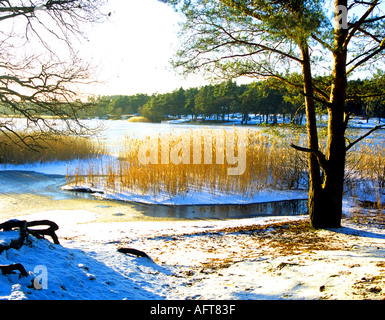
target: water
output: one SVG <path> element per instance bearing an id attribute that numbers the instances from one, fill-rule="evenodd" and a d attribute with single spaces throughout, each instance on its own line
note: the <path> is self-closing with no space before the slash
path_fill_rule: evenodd
<path id="1" fill-rule="evenodd" d="M 61 191 L 61 187 L 67 183 L 64 175 L 51 175 L 38 173 L 30 171 L 0 171 L 0 194 L 5 195 L 13 194 L 17 195 L 26 194 L 31 194 L 45 196 L 53 200 L 76 199 L 80 197 L 83 198 L 91 198 L 91 196 L 86 194 L 81 195 L 79 194 L 72 194 Z"/>
<path id="2" fill-rule="evenodd" d="M 98 136 L 98 141 L 103 143 L 113 154 L 118 154 L 123 140 L 125 136 L 143 138 L 148 136 L 157 135 L 160 133 L 179 132 L 187 130 L 198 130 L 204 128 L 208 128 L 214 130 L 233 130 L 233 125 L 199 125 L 179 124 L 157 123 L 141 123 L 129 122 L 126 120 L 83 120 L 84 124 L 89 127 L 95 127 L 101 124 L 104 129 Z M 253 130 L 262 130 L 262 127 L 250 126 L 236 126 L 238 130 L 252 129 Z"/>
<path id="3" fill-rule="evenodd" d="M 163 218 L 170 218 L 170 217 L 182 219 L 234 219 L 258 217 L 279 216 L 294 216 L 308 213 L 307 200 L 288 200 L 284 201 L 279 201 L 241 205 L 221 205 L 199 206 L 163 206 L 147 205 L 147 209 L 145 215 L 152 217 Z"/>
<path id="4" fill-rule="evenodd" d="M 290 200 L 246 205 L 222 205 L 200 206 L 178 206 L 150 205 L 133 203 L 127 204 L 134 207 L 144 215 L 156 218 L 202 219 L 230 219 L 245 218 L 259 216 L 287 216 L 307 214 L 307 200 Z M 213 130 L 233 130 L 233 125 L 200 125 L 156 123 L 132 123 L 122 120 L 106 120 L 102 122 L 105 129 L 103 137 L 105 144 L 117 151 L 119 147 L 119 142 L 123 139 L 125 135 L 131 136 L 142 137 L 175 131 L 194 130 L 208 127 Z M 236 128 L 240 130 L 250 129 L 255 130 L 262 130 L 262 127 L 254 126 L 237 126 Z M 93 119 L 88 125 L 93 125 Z"/>
<path id="5" fill-rule="evenodd" d="M 290 216 L 303 214 L 307 214 L 307 200 L 289 200 L 243 205 L 232 205 L 178 206 L 152 205 L 137 203 L 123 202 L 119 202 L 119 207 L 124 207 L 125 211 L 139 213 L 147 217 L 156 218 L 199 219 L 233 219 L 248 218 L 260 216 Z M 115 203 L 118 201 L 104 200 L 97 200 L 91 195 L 87 193 L 63 191 L 61 188 L 66 182 L 65 177 L 60 175 L 50 175 L 26 171 L 0 171 L 0 180 L 2 183 L 0 186 L 0 195 L 19 195 L 30 194 L 44 196 L 49 198 L 54 201 L 71 199 L 80 201 L 85 200 L 95 200 L 95 206 L 102 208 L 109 208 L 111 203 Z M 115 212 L 116 217 L 125 215 L 125 213 Z"/>

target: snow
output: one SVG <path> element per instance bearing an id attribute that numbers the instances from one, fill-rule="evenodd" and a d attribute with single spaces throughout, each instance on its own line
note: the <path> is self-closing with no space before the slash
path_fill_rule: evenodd
<path id="1" fill-rule="evenodd" d="M 97 163 L 101 164 L 103 163 L 107 163 L 110 161 L 115 161 L 117 157 L 110 155 L 105 155 L 96 159 L 76 159 L 69 161 L 60 161 L 44 162 L 42 163 L 38 162 L 34 163 L 18 164 L 0 164 L 0 171 L 27 171 L 50 175 L 60 175 L 65 176 L 69 173 L 75 173 L 77 168 L 82 168 Z"/>
<path id="2" fill-rule="evenodd" d="M 88 160 L 76 160 L 72 161 L 56 161 L 45 163 L 39 163 L 17 164 L 4 164 L 0 166 L 0 171 L 27 171 L 40 173 L 45 174 L 52 174 L 61 175 L 65 176 L 68 172 L 74 172 L 75 169 L 83 163 L 84 163 Z"/>
<path id="3" fill-rule="evenodd" d="M 21 249 L 9 249 L 0 253 L 0 265 L 21 263 L 28 272 L 28 277 L 20 277 L 18 273 L 0 276 L 0 299 L 17 300 L 75 299 L 118 300 L 208 299 L 215 300 L 232 299 L 236 300 L 283 299 L 385 299 L 385 236 L 383 212 L 360 208 L 364 215 L 357 218 L 357 205 L 350 201 L 344 201 L 344 210 L 343 228 L 324 230 L 309 230 L 305 228 L 300 232 L 296 232 L 296 226 L 303 226 L 308 216 L 264 217 L 230 220 L 207 219 L 203 220 L 152 219 L 122 222 L 99 222 L 97 213 L 90 210 L 75 208 L 68 210 L 44 210 L 21 216 L 16 213 L 13 218 L 30 221 L 44 219 L 55 221 L 59 226 L 57 233 L 61 245 L 55 245 L 47 239 L 37 239 L 30 234 Z M 201 204 L 203 194 L 193 193 L 188 197 L 169 198 L 165 196 L 136 198 L 136 195 L 125 193 L 96 192 L 104 198 L 146 202 L 156 204 Z M 19 170 L 63 175 L 81 165 L 81 161 L 45 164 L 9 165 L 0 170 Z M 303 191 L 293 192 L 262 191 L 251 202 L 306 198 Z M 221 198 L 206 198 L 204 204 L 244 202 L 237 194 Z M 128 247 L 146 252 L 152 259 L 124 254 L 117 251 L 120 247 Z M 18 235 L 16 231 L 0 232 L 0 244 L 7 244 Z M 280 229 L 278 223 L 283 223 L 285 227 Z"/>
<path id="4" fill-rule="evenodd" d="M 134 264 L 130 264 L 125 274 L 116 272 L 110 267 L 78 249 L 73 249 L 51 244 L 48 240 L 38 240 L 30 235 L 28 243 L 18 250 L 10 249 L 0 255 L 0 264 L 7 264 L 21 262 L 29 272 L 29 276 L 25 278 L 19 278 L 16 274 L 0 276 L 0 299 L 7 299 L 152 299 L 160 297 L 155 293 L 150 292 L 145 289 L 146 283 L 145 279 L 133 279 L 128 276 L 134 269 Z M 33 284 L 37 276 L 45 276 L 39 270 L 46 270 L 47 284 L 46 288 L 37 289 Z M 109 256 L 110 261 L 115 260 L 123 269 L 128 260 L 117 256 Z"/>
<path id="5" fill-rule="evenodd" d="M 385 125 L 385 118 L 371 118 L 367 119 L 363 117 L 357 116 L 353 116 L 349 121 L 349 127 L 351 128 L 370 129 L 378 125 Z M 242 121 L 242 114 L 230 114 L 229 122 L 226 115 L 225 122 L 220 124 L 224 126 L 229 125 L 240 125 Z M 254 114 L 249 114 L 249 119 L 246 125 L 258 125 L 263 123 L 264 115 Z M 191 116 L 184 116 L 183 118 L 166 121 L 163 121 L 163 123 L 168 124 L 177 124 L 189 123 L 191 120 Z M 286 115 L 284 122 L 282 115 L 277 115 L 276 119 L 278 124 L 289 123 L 291 119 Z M 317 120 L 321 120 L 321 124 L 327 122 L 328 116 L 324 115 L 322 116 L 317 116 Z M 302 125 L 306 126 L 306 117 L 304 114 Z M 205 118 L 205 120 L 214 120 L 215 116 L 211 117 Z M 273 122 L 271 115 L 269 118 L 269 123 Z M 198 120 L 202 120 L 202 118 L 198 116 Z"/>
<path id="6" fill-rule="evenodd" d="M 319 249 L 306 247 L 299 252 L 289 252 L 283 255 L 271 242 L 282 240 L 273 232 L 274 228 L 268 228 L 259 238 L 243 230 L 231 232 L 229 228 L 270 225 L 274 223 L 304 221 L 307 217 L 282 217 L 219 221 L 176 221 L 96 223 L 94 214 L 86 211 L 69 210 L 65 212 L 52 211 L 36 213 L 28 217 L 28 221 L 43 218 L 56 220 L 60 226 L 58 233 L 61 244 L 56 246 L 48 240 L 30 237 L 20 250 L 11 249 L 0 253 L 0 264 L 22 263 L 29 273 L 29 277 L 21 278 L 16 274 L 0 276 L 0 299 L 142 299 L 146 300 L 179 299 L 333 299 L 383 299 L 385 288 L 385 231 L 377 226 L 357 225 L 346 219 L 344 228 L 313 231 L 310 236 L 326 243 Z M 129 247 L 145 251 L 152 259 L 127 255 L 117 252 L 118 247 Z M 35 289 L 37 279 L 46 276 L 46 288 Z M 290 240 L 295 241 L 297 234 Z"/>
<path id="7" fill-rule="evenodd" d="M 162 123 L 173 124 L 177 124 L 188 123 L 192 120 L 188 119 L 174 119 L 176 120 L 162 121 Z"/>
<path id="8" fill-rule="evenodd" d="M 172 196 L 166 192 L 155 194 L 148 194 L 134 193 L 127 191 L 118 191 L 109 189 L 102 185 L 94 186 L 85 183 L 83 184 L 67 184 L 61 188 L 66 191 L 76 191 L 80 190 L 88 192 L 101 199 L 143 203 L 148 204 L 171 205 L 220 205 L 261 203 L 264 202 L 302 199 L 307 199 L 307 192 L 303 190 L 274 190 L 266 189 L 257 191 L 251 196 L 247 196 L 237 193 L 226 193 L 218 191 L 213 193 L 203 189 L 199 191 L 192 189 L 186 194 Z M 70 172 L 75 172 L 77 168 L 85 167 L 89 165 L 90 161 L 104 163 L 115 160 L 114 156 L 106 156 L 102 159 L 63 161 L 58 161 L 47 163 L 42 163 L 22 164 L 18 165 L 10 164 L 0 167 L 0 171 L 19 171 L 34 172 L 49 175 L 60 175 L 64 176 Z"/>
<path id="9" fill-rule="evenodd" d="M 2 246 L 6 246 L 10 245 L 10 244 L 13 240 L 18 239 L 19 235 L 19 231 L 7 231 L 9 232 L 4 232 L 0 233 L 0 247 Z"/>
<path id="10" fill-rule="evenodd" d="M 169 205 L 221 205 L 244 204 L 249 204 L 276 201 L 307 199 L 307 192 L 302 190 L 272 190 L 266 189 L 257 191 L 251 196 L 247 196 L 237 193 L 229 193 L 216 191 L 215 194 L 204 189 L 199 191 L 195 190 L 191 190 L 186 194 L 179 194 L 172 196 L 166 192 L 154 194 L 150 193 L 148 194 L 134 193 L 127 191 L 118 192 L 101 186 L 94 187 L 88 184 L 74 185 L 70 184 L 62 187 L 63 190 L 76 192 L 80 190 L 90 193 L 96 197 L 103 199 L 115 200 L 131 202 L 136 202 L 148 204 Z"/>
<path id="11" fill-rule="evenodd" d="M 385 125 L 385 119 L 383 118 L 373 118 L 365 119 L 358 117 L 353 117 L 349 122 L 349 127 L 356 128 L 367 129 L 371 129 L 376 126 L 379 125 Z"/>

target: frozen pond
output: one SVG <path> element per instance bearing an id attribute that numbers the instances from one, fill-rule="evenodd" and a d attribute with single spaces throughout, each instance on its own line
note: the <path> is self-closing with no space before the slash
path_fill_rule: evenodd
<path id="1" fill-rule="evenodd" d="M 61 175 L 50 175 L 27 171 L 0 171 L 0 179 L 2 183 L 0 186 L 0 196 L 13 195 L 23 197 L 27 194 L 42 196 L 47 197 L 53 201 L 62 200 L 77 200 L 80 202 L 83 200 L 94 201 L 101 208 L 109 208 L 113 204 L 123 207 L 130 212 L 136 212 L 147 217 L 154 218 L 200 219 L 230 219 L 247 218 L 263 216 L 289 216 L 303 214 L 307 213 L 307 200 L 296 200 L 280 201 L 243 205 L 220 205 L 198 206 L 176 206 L 154 205 L 106 200 L 97 200 L 88 193 L 63 191 L 60 187 L 66 183 L 65 177 Z M 125 213 L 116 212 L 111 214 L 116 217 L 120 217 L 124 220 Z M 31 209 L 35 204 L 31 203 Z"/>
<path id="2" fill-rule="evenodd" d="M 119 150 L 120 143 L 124 138 L 126 136 L 144 137 L 163 132 L 168 133 L 166 132 L 189 130 L 196 130 L 204 128 L 208 128 L 214 130 L 233 130 L 234 126 L 238 130 L 245 130 L 249 129 L 253 130 L 262 131 L 269 129 L 267 127 L 252 125 L 238 125 L 231 123 L 219 125 L 207 124 L 191 124 L 187 123 L 183 124 L 173 124 L 165 122 L 161 123 L 140 123 L 129 122 L 126 120 L 84 120 L 85 124 L 91 127 L 94 127 L 101 124 L 104 129 L 104 131 L 100 133 L 98 140 L 106 145 L 113 153 L 117 153 Z M 360 122 L 352 122 L 352 128 L 349 128 L 346 135 L 352 142 L 356 138 L 366 133 L 369 129 L 377 124 L 373 119 L 373 123 L 370 123 L 367 128 Z M 385 129 L 382 129 L 375 132 L 362 141 L 362 143 L 367 143 L 372 142 L 375 144 L 384 142 L 385 133 Z M 281 129 L 286 137 L 291 136 L 291 129 Z M 305 139 L 302 144 L 306 144 Z"/>
<path id="3" fill-rule="evenodd" d="M 104 129 L 97 138 L 99 142 L 101 142 L 107 146 L 114 154 L 118 153 L 122 142 L 125 136 L 134 136 L 140 138 L 160 134 L 158 133 L 179 132 L 186 130 L 196 130 L 204 128 L 208 128 L 214 130 L 233 130 L 233 125 L 230 124 L 226 125 L 200 125 L 180 124 L 170 124 L 166 122 L 160 123 L 141 123 L 129 122 L 126 120 L 103 120 L 99 121 L 95 120 L 84 120 L 83 122 L 90 127 L 95 127 L 100 124 Z M 263 130 L 263 127 L 249 126 L 243 125 L 245 126 L 236 126 L 237 129 L 242 130 L 248 129 L 259 130 Z"/>
<path id="4" fill-rule="evenodd" d="M 63 193 L 59 187 L 63 186 L 66 182 L 65 176 L 61 175 L 49 175 L 27 171 L 0 171 L 0 181 L 2 182 L 0 186 L 0 194 L 35 194 L 49 197 L 53 200 L 57 200 L 70 198 L 70 196 Z M 76 195 L 72 195 L 73 199 L 77 197 Z"/>
<path id="5" fill-rule="evenodd" d="M 80 204 L 85 201 L 90 201 L 100 208 L 118 207 L 125 209 L 120 211 L 106 210 L 117 218 L 125 218 L 126 212 L 136 212 L 138 217 L 190 219 L 230 219 L 260 216 L 295 215 L 307 213 L 307 200 L 293 200 L 245 205 L 219 205 L 197 206 L 179 206 L 149 205 L 137 203 L 126 203 L 108 200 L 95 200 L 93 196 L 86 193 L 77 193 L 60 190 L 60 187 L 66 184 L 65 173 L 49 170 L 49 174 L 38 173 L 26 166 L 11 171 L 0 171 L 0 196 L 4 197 L 8 195 L 16 196 L 33 195 L 44 197 L 52 201 L 69 200 L 73 201 L 73 205 Z M 163 132 L 187 130 L 193 130 L 202 128 L 233 130 L 232 124 L 216 125 L 202 125 L 155 123 L 135 123 L 124 120 L 84 120 L 85 124 L 91 127 L 102 124 L 105 129 L 97 138 L 101 142 L 106 144 L 113 153 L 117 152 L 125 136 L 133 136 L 142 137 Z M 369 138 L 379 142 L 383 141 L 385 130 L 380 130 Z M 248 125 L 235 127 L 240 130 L 249 129 L 263 131 L 264 127 Z M 351 131 L 356 135 L 365 133 L 368 129 L 355 129 Z M 18 119 L 19 125 L 23 125 L 23 119 Z"/>

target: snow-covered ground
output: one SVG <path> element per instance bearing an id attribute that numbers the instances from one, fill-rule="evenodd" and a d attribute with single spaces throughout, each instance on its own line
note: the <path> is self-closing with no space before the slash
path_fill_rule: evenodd
<path id="1" fill-rule="evenodd" d="M 213 299 L 383 299 L 385 295 L 385 232 L 381 224 L 369 224 L 370 218 L 357 225 L 350 219 L 344 220 L 344 228 L 325 230 L 310 230 L 306 226 L 307 217 L 282 217 L 219 221 L 173 221 L 110 223 L 96 223 L 94 213 L 74 209 L 69 212 L 41 212 L 28 216 L 28 220 L 49 219 L 56 221 L 61 228 L 57 231 L 61 245 L 54 245 L 50 241 L 29 236 L 27 242 L 19 250 L 11 249 L 0 253 L 0 264 L 22 263 L 29 273 L 28 277 L 20 278 L 18 274 L 0 276 L 0 299 Z M 116 251 L 121 247 L 128 247 L 146 252 L 150 258 L 132 256 Z M 0 232 L 0 243 L 15 235 Z M 353 210 L 346 203 L 345 211 Z"/>
<path id="2" fill-rule="evenodd" d="M 31 214 L 13 217 L 29 221 L 46 219 L 55 221 L 60 227 L 57 233 L 61 245 L 52 244 L 47 238 L 38 240 L 30 235 L 21 249 L 10 249 L 0 253 L 0 265 L 21 263 L 29 273 L 28 277 L 20 278 L 18 274 L 0 275 L 0 299 L 141 299 L 145 300 L 172 299 L 341 299 L 383 299 L 385 295 L 385 242 L 384 217 L 382 212 L 360 209 L 367 215 L 362 219 L 356 219 L 357 205 L 351 201 L 345 201 L 343 228 L 331 230 L 310 230 L 305 226 L 308 216 L 265 217 L 230 220 L 190 220 L 164 219 L 122 222 L 99 222 L 98 214 L 85 208 L 60 209 L 35 212 Z M 144 251 L 151 259 L 129 255 L 117 251 L 122 247 Z M 14 232 L 0 232 L 0 244 L 9 242 L 15 236 Z M 269 199 L 265 193 L 264 202 Z M 272 192 L 272 200 L 277 198 Z"/>

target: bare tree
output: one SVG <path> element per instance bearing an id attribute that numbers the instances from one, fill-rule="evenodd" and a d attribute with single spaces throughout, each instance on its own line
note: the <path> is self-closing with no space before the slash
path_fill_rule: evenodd
<path id="1" fill-rule="evenodd" d="M 102 20 L 106 17 L 100 10 L 104 1 L 100 0 L 89 1 L 85 0 L 17 0 L 0 0 L 0 107 L 0 132 L 8 136 L 13 143 L 31 146 L 31 138 L 21 134 L 16 124 L 16 117 L 23 117 L 26 121 L 25 126 L 35 131 L 34 140 L 37 144 L 47 133 L 66 134 L 84 134 L 87 128 L 78 120 L 78 114 L 89 105 L 80 100 L 79 85 L 89 83 L 92 78 L 92 68 L 81 59 L 76 49 L 76 44 L 85 37 L 84 30 L 87 24 L 91 24 Z"/>

